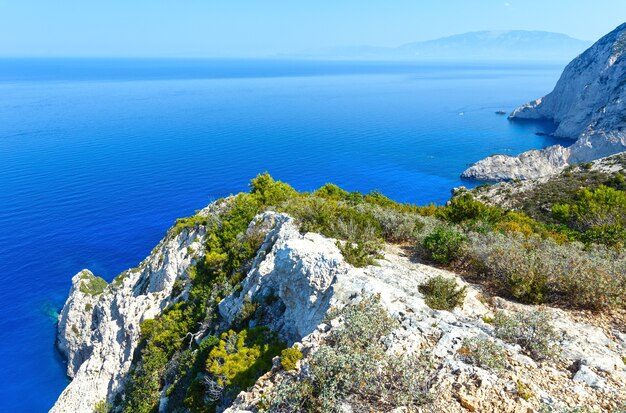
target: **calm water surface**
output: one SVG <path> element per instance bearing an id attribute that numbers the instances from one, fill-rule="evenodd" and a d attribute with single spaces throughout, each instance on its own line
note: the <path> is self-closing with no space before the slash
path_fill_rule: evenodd
<path id="1" fill-rule="evenodd" d="M 108 280 L 145 257 L 177 217 L 189 215 L 214 199 L 247 189 L 248 180 L 263 170 L 301 190 L 311 190 L 331 181 L 349 190 L 379 190 L 396 200 L 415 203 L 446 202 L 451 188 L 464 184 L 458 177 L 468 164 L 493 153 L 515 153 L 556 143 L 553 139 L 534 135 L 539 131 L 549 131 L 550 125 L 513 123 L 493 112 L 512 109 L 551 90 L 561 71 L 561 66 L 313 62 L 213 60 L 0 60 L 0 297 L 0 412 L 42 412 L 48 410 L 67 383 L 64 364 L 54 349 L 56 315 L 66 297 L 72 275 L 86 267 Z"/>

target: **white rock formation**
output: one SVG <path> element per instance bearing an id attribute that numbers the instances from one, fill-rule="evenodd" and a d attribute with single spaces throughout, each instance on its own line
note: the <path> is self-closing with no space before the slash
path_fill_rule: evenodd
<path id="1" fill-rule="evenodd" d="M 86 269 L 73 277 L 70 294 L 59 317 L 58 332 L 58 347 L 68 360 L 68 375 L 73 379 L 60 396 L 50 412 L 57 413 L 92 413 L 96 403 L 111 399 L 122 387 L 140 336 L 140 325 L 143 320 L 153 318 L 163 310 L 169 302 L 175 280 L 186 275 L 186 269 L 195 262 L 195 251 L 200 251 L 206 231 L 202 226 L 191 229 L 183 229 L 178 235 L 171 231 L 159 244 L 148 258 L 141 263 L 138 268 L 125 271 L 100 294 L 94 295 L 82 291 L 81 285 L 95 277 Z"/>
<path id="2" fill-rule="evenodd" d="M 513 111 L 509 118 L 513 120 L 551 120 L 558 125 L 554 135 L 560 137 L 574 139 L 573 145 L 562 149 L 559 159 L 564 159 L 568 164 L 587 162 L 603 157 L 626 151 L 626 57 L 626 22 L 598 41 L 594 45 L 568 64 L 552 92 L 544 97 L 524 105 Z M 521 156 L 509 163 L 515 167 L 509 176 L 503 177 L 503 169 L 497 167 L 498 163 L 490 157 L 480 161 L 462 174 L 465 176 L 485 180 L 513 179 L 513 175 L 539 177 L 537 171 L 542 171 L 545 175 L 558 172 L 563 165 L 547 168 L 543 165 L 554 165 L 554 155 L 553 150 L 525 157 Z M 489 167 L 496 165 L 492 175 Z"/>
<path id="3" fill-rule="evenodd" d="M 462 178 L 481 180 L 494 180 L 498 181 L 519 179 L 520 180 L 533 179 L 552 174 L 559 171 L 568 165 L 569 150 L 559 145 L 555 145 L 542 150 L 533 150 L 525 152 L 517 156 L 501 155 L 494 155 L 480 161 L 463 172 Z"/>

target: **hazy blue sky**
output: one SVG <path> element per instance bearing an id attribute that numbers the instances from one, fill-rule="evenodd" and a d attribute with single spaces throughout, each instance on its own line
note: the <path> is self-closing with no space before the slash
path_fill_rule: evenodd
<path id="1" fill-rule="evenodd" d="M 336 46 L 361 45 L 390 46 L 470 31 L 518 29 L 541 30 L 559 32 L 587 40 L 595 40 L 626 20 L 626 0 L 442 0 L 430 1 L 408 0 L 309 0 L 305 1 L 289 0 L 176 0 L 0 0 L 0 55 L 7 56 L 235 56 L 257 56 Z"/>

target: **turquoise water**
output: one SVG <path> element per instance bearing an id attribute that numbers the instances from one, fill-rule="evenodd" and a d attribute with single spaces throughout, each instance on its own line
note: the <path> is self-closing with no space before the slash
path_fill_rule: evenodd
<path id="1" fill-rule="evenodd" d="M 86 267 L 109 280 L 122 270 L 136 265 L 152 248 L 177 217 L 189 215 L 214 199 L 246 189 L 248 180 L 264 170 L 302 190 L 310 190 L 332 181 L 349 190 L 379 190 L 397 200 L 417 203 L 446 202 L 451 188 L 466 183 L 457 178 L 467 164 L 494 153 L 516 153 L 553 144 L 555 140 L 534 133 L 550 130 L 550 125 L 511 122 L 493 112 L 502 109 L 508 111 L 551 90 L 563 67 L 557 66 L 315 62 L 210 60 L 0 60 L 0 315 L 0 412 L 39 412 L 48 410 L 67 383 L 63 362 L 54 349 L 55 315 L 65 300 L 72 275 Z"/>

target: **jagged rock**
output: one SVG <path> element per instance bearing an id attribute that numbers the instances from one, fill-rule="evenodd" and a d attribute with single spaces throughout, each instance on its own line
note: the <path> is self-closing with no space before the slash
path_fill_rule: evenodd
<path id="1" fill-rule="evenodd" d="M 553 91 L 544 97 L 524 105 L 514 110 L 509 118 L 513 120 L 549 120 L 558 125 L 554 136 L 576 140 L 573 144 L 566 148 L 560 146 L 557 167 L 546 167 L 554 164 L 556 150 L 544 151 L 530 151 L 516 157 L 502 167 L 497 159 L 486 158 L 464 172 L 463 176 L 474 179 L 491 180 L 536 178 L 558 172 L 566 164 L 587 162 L 626 151 L 626 86 L 626 22 L 598 41 L 591 47 L 567 65 Z M 506 173 L 505 165 L 510 167 L 510 174 Z"/>
<path id="2" fill-rule="evenodd" d="M 85 269 L 73 277 L 70 294 L 60 314 L 58 328 L 58 347 L 68 360 L 68 375 L 73 379 L 60 396 L 50 412 L 55 413 L 91 413 L 96 403 L 106 400 L 111 401 L 113 396 L 123 388 L 124 382 L 132 361 L 132 356 L 139 339 L 141 322 L 145 319 L 154 318 L 168 305 L 175 279 L 185 276 L 187 268 L 196 261 L 195 251 L 204 251 L 201 247 L 206 230 L 202 227 L 181 230 L 178 234 L 172 231 L 162 240 L 149 257 L 140 264 L 138 268 L 125 271 L 100 294 L 92 295 L 82 291 L 81 284 L 95 276 Z"/>
<path id="3" fill-rule="evenodd" d="M 586 365 L 582 364 L 580 368 L 573 378 L 574 381 L 584 383 L 593 388 L 600 389 L 606 388 L 606 382 L 595 373 Z"/>
<path id="4" fill-rule="evenodd" d="M 541 150 L 533 150 L 525 152 L 517 156 L 503 155 L 493 155 L 478 162 L 463 172 L 461 176 L 466 179 L 485 180 L 493 180 L 498 181 L 519 179 L 524 180 L 537 178 L 555 173 L 561 170 L 568 165 L 569 151 L 561 146 L 555 145 Z"/>

